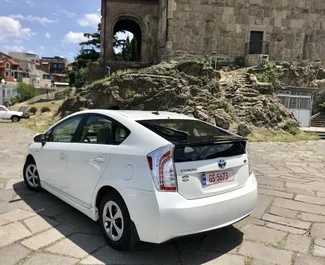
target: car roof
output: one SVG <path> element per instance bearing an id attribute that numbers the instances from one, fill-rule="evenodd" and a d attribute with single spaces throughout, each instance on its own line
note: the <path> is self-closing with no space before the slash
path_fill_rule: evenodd
<path id="1" fill-rule="evenodd" d="M 188 119 L 195 120 L 195 118 L 182 114 L 175 113 L 173 112 L 161 111 L 160 110 L 158 115 L 154 113 L 156 111 L 126 110 L 110 110 L 99 109 L 95 109 L 91 110 L 81 111 L 84 113 L 96 113 L 105 115 L 110 116 L 113 118 L 118 116 L 120 115 L 132 120 L 144 120 L 163 119 Z"/>

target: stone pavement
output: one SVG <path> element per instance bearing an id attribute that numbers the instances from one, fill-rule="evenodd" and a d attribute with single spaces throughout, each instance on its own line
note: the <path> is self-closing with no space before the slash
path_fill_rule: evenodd
<path id="1" fill-rule="evenodd" d="M 196 265 L 200 264 L 219 265 L 325 265 L 325 141 L 290 143 L 251 143 L 249 149 L 253 168 L 257 176 L 259 184 L 259 199 L 257 208 L 250 217 L 232 226 L 205 234 L 181 239 L 160 246 L 144 245 L 142 249 L 122 253 L 113 250 L 106 245 L 96 223 L 63 202 L 46 192 L 34 193 L 27 190 L 22 181 L 22 169 L 27 146 L 32 140 L 33 133 L 16 124 L 0 122 L 0 265 L 22 264 L 29 265 L 112 264 L 177 264 Z"/>

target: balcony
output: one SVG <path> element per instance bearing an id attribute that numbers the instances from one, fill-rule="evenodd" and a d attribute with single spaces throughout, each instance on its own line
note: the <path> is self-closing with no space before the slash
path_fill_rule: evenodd
<path id="1" fill-rule="evenodd" d="M 245 44 L 245 53 L 248 54 L 264 54 L 269 55 L 269 42 L 267 41 L 250 41 Z"/>

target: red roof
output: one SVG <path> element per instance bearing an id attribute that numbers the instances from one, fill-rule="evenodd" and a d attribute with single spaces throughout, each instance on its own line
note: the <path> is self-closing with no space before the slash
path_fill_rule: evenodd
<path id="1" fill-rule="evenodd" d="M 17 62 L 12 59 L 7 59 L 6 61 L 10 62 L 12 65 L 19 65 L 21 64 Z"/>
<path id="2" fill-rule="evenodd" d="M 0 68 L 4 68 L 6 63 L 8 62 L 12 65 L 15 65 L 20 67 L 18 68 L 22 68 L 20 63 L 17 62 L 12 59 L 4 59 L 6 60 L 0 61 Z"/>

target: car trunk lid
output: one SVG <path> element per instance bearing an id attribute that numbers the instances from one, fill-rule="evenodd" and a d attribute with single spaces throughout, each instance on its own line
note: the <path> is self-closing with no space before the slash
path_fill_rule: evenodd
<path id="1" fill-rule="evenodd" d="M 182 142 L 175 143 L 174 156 L 174 160 L 177 177 L 178 192 L 187 199 L 194 199 L 212 196 L 238 189 L 244 186 L 249 176 L 249 166 L 248 157 L 246 153 L 246 140 L 238 137 L 229 137 L 227 138 L 217 139 L 213 141 L 204 141 Z"/>

